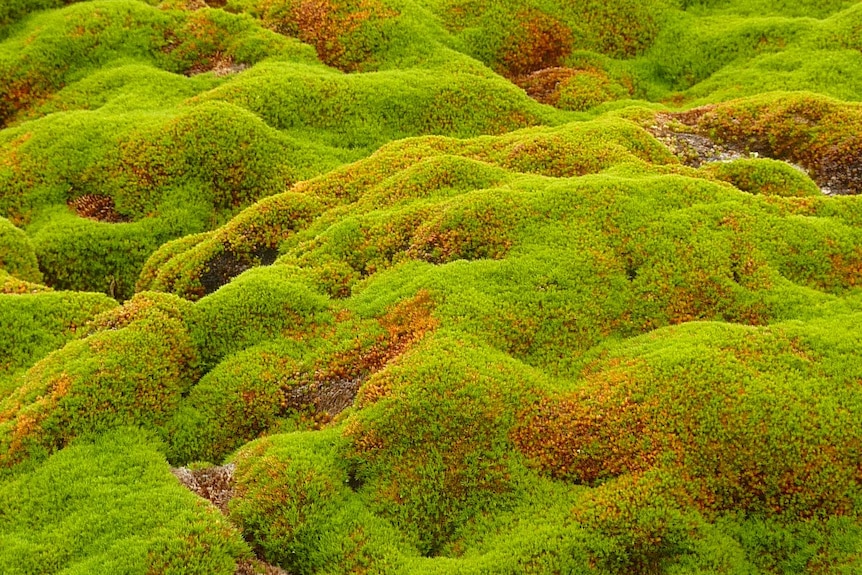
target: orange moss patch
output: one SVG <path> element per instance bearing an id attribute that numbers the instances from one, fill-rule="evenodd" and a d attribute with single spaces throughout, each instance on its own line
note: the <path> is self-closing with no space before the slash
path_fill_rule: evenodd
<path id="1" fill-rule="evenodd" d="M 515 17 L 514 34 L 508 38 L 501 48 L 497 59 L 500 72 L 511 78 L 522 77 L 537 71 L 561 66 L 565 58 L 571 54 L 573 46 L 572 31 L 562 23 L 545 13 L 537 10 L 519 12 Z"/>
<path id="2" fill-rule="evenodd" d="M 397 16 L 397 12 L 385 6 L 378 0 L 263 0 L 259 5 L 258 9 L 265 24 L 276 32 L 296 38 L 315 47 L 321 61 L 344 71 L 355 71 L 373 56 L 374 44 L 373 39 L 382 22 Z"/>
<path id="3" fill-rule="evenodd" d="M 376 373 L 405 353 L 411 346 L 422 339 L 439 325 L 439 321 L 432 315 L 434 304 L 429 292 L 423 289 L 412 298 L 397 303 L 376 321 L 384 331 L 370 345 L 358 336 L 350 347 L 333 355 L 328 355 L 312 370 L 294 373 L 290 379 L 290 386 L 283 389 L 282 410 L 295 410 L 302 407 L 303 401 L 314 403 L 314 396 L 324 389 L 340 382 L 352 382 L 351 400 L 367 377 Z M 361 388 L 359 400 L 363 405 L 374 401 L 388 394 L 388 386 L 380 379 L 376 379 L 369 389 Z M 297 397 L 296 388 L 305 388 L 306 395 Z M 324 418 L 320 423 L 326 423 L 329 418 Z"/>
<path id="4" fill-rule="evenodd" d="M 587 377 L 583 389 L 571 395 L 559 398 L 544 397 L 518 415 L 519 423 L 512 432 L 512 439 L 519 450 L 538 467 L 552 476 L 581 483 L 591 483 L 597 480 L 652 468 L 666 441 L 652 426 L 646 408 L 633 398 L 634 392 L 632 388 L 637 386 L 635 372 L 648 367 L 638 361 L 619 365 Z"/>
<path id="5" fill-rule="evenodd" d="M 0 445 L 6 443 L 6 450 L 0 450 L 0 467 L 10 467 L 25 459 L 30 448 L 41 443 L 43 433 L 42 424 L 57 407 L 61 399 L 69 394 L 73 384 L 72 378 L 64 372 L 52 377 L 39 386 L 42 392 L 33 403 L 24 406 L 26 395 L 32 394 L 34 387 L 24 385 L 15 395 L 19 400 L 7 403 L 7 409 L 0 413 L 0 429 L 7 429 L 8 435 Z"/>

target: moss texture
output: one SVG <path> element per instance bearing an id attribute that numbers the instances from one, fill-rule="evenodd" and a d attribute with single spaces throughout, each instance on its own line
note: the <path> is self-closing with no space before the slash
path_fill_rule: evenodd
<path id="1" fill-rule="evenodd" d="M 862 336 L 862 167 L 862 6 L 859 2 L 454 0 L 13 0 L 0 7 L 0 362 L 0 571 L 11 573 L 273 573 L 277 567 L 296 574 L 848 574 L 862 571 Z M 227 476 L 219 494 L 188 477 Z"/>
<path id="2" fill-rule="evenodd" d="M 82 439 L 49 459 L 37 469 L 0 483 L 2 518 L 0 562 L 6 574 L 31 574 L 63 571 L 67 573 L 195 573 L 234 574 L 236 559 L 247 557 L 250 553 L 236 529 L 212 507 L 183 488 L 171 474 L 152 437 L 135 429 L 121 429 L 96 438 Z"/>

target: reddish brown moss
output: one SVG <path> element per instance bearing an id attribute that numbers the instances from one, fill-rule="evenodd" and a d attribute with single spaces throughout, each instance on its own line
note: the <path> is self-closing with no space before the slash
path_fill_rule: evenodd
<path id="1" fill-rule="evenodd" d="M 519 414 L 520 423 L 513 431 L 512 438 L 517 448 L 540 468 L 555 477 L 585 483 L 651 468 L 654 464 L 664 442 L 651 424 L 647 408 L 631 398 L 637 371 L 647 368 L 642 362 L 618 363 L 609 369 L 588 375 L 583 388 L 571 395 L 555 399 L 545 397 Z M 644 450 L 646 444 L 651 448 Z"/>
<path id="2" fill-rule="evenodd" d="M 511 78 L 522 77 L 537 71 L 561 66 L 565 58 L 571 53 L 573 45 L 572 31 L 565 25 L 551 16 L 538 10 L 529 10 L 516 14 L 512 34 L 501 47 L 498 57 L 498 67 L 503 74 Z"/>
<path id="3" fill-rule="evenodd" d="M 557 66 L 538 70 L 526 75 L 515 79 L 515 83 L 526 91 L 529 96 L 541 103 L 555 106 L 559 100 L 560 95 L 559 90 L 560 85 L 577 73 L 578 71 L 571 68 Z"/>
<path id="4" fill-rule="evenodd" d="M 109 223 L 120 223 L 128 220 L 124 216 L 116 211 L 113 198 L 109 196 L 88 194 L 69 200 L 68 205 L 75 213 L 81 217 L 98 221 Z"/>
<path id="5" fill-rule="evenodd" d="M 328 65 L 347 71 L 355 71 L 374 56 L 375 42 L 385 21 L 395 17 L 399 14 L 378 0 L 262 0 L 258 5 L 257 11 L 267 26 L 279 33 L 297 38 L 315 47 L 319 58 Z"/>

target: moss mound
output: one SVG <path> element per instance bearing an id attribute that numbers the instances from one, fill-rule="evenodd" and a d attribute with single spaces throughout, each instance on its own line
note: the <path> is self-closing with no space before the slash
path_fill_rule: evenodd
<path id="1" fill-rule="evenodd" d="M 27 235 L 5 218 L 0 218 L 0 269 L 25 281 L 39 282 L 43 279 L 39 269 L 36 254 L 31 242 Z"/>
<path id="2" fill-rule="evenodd" d="M 822 193 L 816 184 L 801 170 L 784 162 L 766 159 L 740 159 L 729 162 L 713 163 L 704 167 L 705 171 L 718 179 L 729 183 L 740 190 L 755 194 L 778 195 L 788 197 L 817 197 Z"/>
<path id="3" fill-rule="evenodd" d="M 852 388 L 854 379 L 852 363 L 841 365 L 844 330 L 855 322 L 853 314 L 827 323 L 833 328 L 828 335 L 821 330 L 825 322 L 772 326 L 767 329 L 699 323 L 661 330 L 622 345 L 622 349 L 638 349 L 630 355 L 612 352 L 586 367 L 581 387 L 558 401 L 543 399 L 524 413 L 523 429 L 516 432 L 516 441 L 528 457 L 553 475 L 584 483 L 667 465 L 685 478 L 697 504 L 709 509 L 735 509 L 805 517 L 813 512 L 825 516 L 850 513 L 859 499 L 855 474 L 859 463 L 853 449 L 855 427 L 839 418 L 860 408 Z M 831 412 L 828 422 L 812 414 Z M 830 406 L 841 404 L 840 415 Z"/>
<path id="4" fill-rule="evenodd" d="M 80 336 L 89 321 L 99 314 L 117 306 L 116 302 L 101 294 L 40 291 L 24 283 L 14 283 L 7 281 L 0 295 L 0 329 L 5 334 L 0 347 L 1 352 L 0 373 L 7 374 L 31 365 L 52 351 L 60 348 L 67 342 Z"/>
<path id="5" fill-rule="evenodd" d="M 214 507 L 205 504 L 177 483 L 160 453 L 151 447 L 152 437 L 133 429 L 124 429 L 76 442 L 49 459 L 39 468 L 0 483 L 2 498 L 0 518 L 0 562 L 4 573 L 29 574 L 64 571 L 69 573 L 120 572 L 132 573 L 157 572 L 208 573 L 233 574 L 237 559 L 246 558 L 250 552 L 237 531 Z"/>
<path id="6" fill-rule="evenodd" d="M 73 341 L 39 361 L 23 374 L 16 389 L 3 399 L 0 420 L 0 434 L 3 444 L 2 466 L 5 470 L 33 458 L 39 459 L 59 449 L 81 434 L 104 431 L 123 425 L 138 425 L 155 429 L 164 423 L 175 408 L 182 394 L 199 378 L 197 353 L 185 322 L 190 307 L 187 302 L 160 294 L 139 294 L 118 311 L 109 311 L 94 322 L 92 335 Z"/>

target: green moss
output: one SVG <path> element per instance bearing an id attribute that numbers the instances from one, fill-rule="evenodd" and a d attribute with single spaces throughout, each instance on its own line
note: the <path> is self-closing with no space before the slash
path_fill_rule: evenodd
<path id="1" fill-rule="evenodd" d="M 207 71 L 218 65 L 220 59 L 245 63 L 254 62 L 274 53 L 307 57 L 307 52 L 295 43 L 253 25 L 250 19 L 231 15 L 219 10 L 205 10 L 187 13 L 161 10 L 141 2 L 125 0 L 84 2 L 43 14 L 29 21 L 4 43 L 0 52 L 0 74 L 4 87 L 0 100 L 0 121 L 7 124 L 17 113 L 74 80 L 85 72 L 122 58 L 146 60 L 172 72 Z M 52 72 L 59 68 L 63 71 L 59 74 Z"/>
<path id="2" fill-rule="evenodd" d="M 213 507 L 183 488 L 171 474 L 152 436 L 133 429 L 124 429 L 74 443 L 53 456 L 37 469 L 19 475 L 0 484 L 0 567 L 4 573 L 20 575 L 50 573 L 147 573 L 234 574 L 236 559 L 249 557 L 250 551 L 235 528 Z"/>
<path id="3" fill-rule="evenodd" d="M 388 522 L 373 515 L 351 489 L 349 473 L 335 456 L 343 441 L 335 429 L 327 432 L 280 435 L 249 443 L 234 459 L 236 466 L 236 494 L 230 508 L 230 516 L 262 551 L 265 559 L 300 573 L 311 573 L 326 569 L 341 572 L 370 567 L 378 573 L 402 564 L 400 553 L 415 554 Z"/>
<path id="4" fill-rule="evenodd" d="M 108 320 L 96 320 L 102 330 L 85 338 L 72 341 L 34 365 L 24 374 L 15 391 L 3 399 L 0 423 L 1 464 L 6 470 L 28 460 L 39 461 L 83 433 L 101 432 L 124 425 L 138 425 L 155 429 L 166 422 L 176 407 L 180 398 L 199 377 L 197 352 L 188 333 L 185 322 L 191 305 L 175 297 L 155 296 L 155 306 L 148 294 L 141 294 L 129 302 Z"/>
<path id="5" fill-rule="evenodd" d="M 513 422 L 513 407 L 535 392 L 530 389 L 542 380 L 524 367 L 486 348 L 464 347 L 463 340 L 448 334 L 421 346 L 398 364 L 369 380 L 360 392 L 360 410 L 347 426 L 346 433 L 350 441 L 348 456 L 363 490 L 377 512 L 395 522 L 423 554 L 436 554 L 462 526 L 484 510 L 505 508 L 518 495 L 518 477 L 522 472 L 520 457 L 513 456 L 507 433 Z"/>
<path id="6" fill-rule="evenodd" d="M 70 213 L 58 215 L 44 225 L 32 228 L 36 252 L 42 263 L 46 283 L 60 289 L 101 291 L 122 301 L 133 295 L 135 280 L 148 256 L 162 242 L 186 231 L 193 232 L 200 229 L 196 224 L 194 214 L 183 209 L 158 219 L 148 219 L 133 223 L 111 224 L 81 218 Z M 117 245 L 123 246 L 123 251 L 117 250 Z"/>
<path id="7" fill-rule="evenodd" d="M 815 183 L 801 170 L 779 161 L 764 159 L 743 159 L 730 162 L 719 162 L 706 165 L 703 169 L 706 173 L 718 179 L 732 184 L 740 190 L 755 194 L 776 195 L 786 197 L 817 197 L 822 194 Z"/>
<path id="8" fill-rule="evenodd" d="M 252 110 L 272 126 L 308 137 L 316 132 L 330 145 L 363 149 L 367 152 L 390 140 L 424 134 L 440 134 L 464 137 L 488 133 L 499 133 L 553 119 L 555 115 L 533 102 L 514 86 L 500 78 L 468 73 L 440 73 L 436 70 L 415 69 L 382 71 L 374 74 L 343 75 L 323 68 L 284 62 L 267 62 L 256 66 L 233 81 L 211 91 L 200 98 L 225 101 Z"/>
<path id="9" fill-rule="evenodd" d="M 39 293 L 52 290 L 50 288 L 41 284 L 25 281 L 11 275 L 4 270 L 0 269 L 0 294 L 14 294 Z"/>
<path id="10" fill-rule="evenodd" d="M 350 407 L 359 388 L 369 378 L 397 359 L 438 325 L 432 314 L 433 302 L 427 292 L 421 292 L 414 297 L 391 304 L 377 319 L 360 319 L 346 310 L 339 310 L 331 318 L 317 314 L 321 325 L 305 329 L 304 337 L 268 334 L 268 341 L 229 356 L 203 377 L 189 394 L 169 427 L 172 460 L 184 462 L 199 459 L 217 461 L 246 442 L 265 433 L 298 429 L 318 429 L 339 418 L 344 410 Z M 220 291 L 196 304 L 209 310 L 225 308 L 225 302 Z M 278 274 L 285 278 L 296 271 L 285 266 L 275 266 L 282 269 Z M 281 319 L 275 315 L 270 320 L 271 325 Z M 258 279 L 263 276 L 263 270 L 256 270 Z M 234 341 L 234 348 L 246 342 Z M 244 283 L 244 276 L 236 281 Z"/>
<path id="11" fill-rule="evenodd" d="M 13 335 L 0 364 L 0 539 L 0 572 L 230 572 L 247 551 L 219 514 L 199 514 L 150 471 L 160 452 L 174 463 L 229 460 L 237 465 L 230 518 L 260 555 L 294 573 L 540 573 L 663 574 L 854 573 L 860 561 L 859 319 L 862 312 L 859 186 L 860 7 L 852 2 L 673 1 L 249 0 L 88 1 L 66 6 L 19 0 L 0 10 L 0 229 L 0 324 Z M 69 470 L 117 469 L 95 492 Z M 98 528 L 85 533 L 79 505 L 100 511 Z M 140 509 L 165 526 L 153 536 Z M 48 497 L 40 473 L 62 484 Z M 116 430 L 129 424 L 147 429 L 145 435 Z M 134 498 L 123 491 L 142 472 Z M 167 499 L 176 523 L 159 515 Z"/>
<path id="12" fill-rule="evenodd" d="M 590 71 L 577 72 L 568 79 L 562 82 L 559 88 L 559 96 L 555 105 L 563 109 L 577 111 L 583 111 L 609 101 L 623 98 L 629 94 L 624 87 L 610 81 L 606 75 Z"/>
<path id="13" fill-rule="evenodd" d="M 313 328 L 315 324 L 326 321 L 328 306 L 327 298 L 311 290 L 301 283 L 292 280 L 290 270 L 278 265 L 250 270 L 195 305 L 195 324 L 193 335 L 202 353 L 202 360 L 207 364 L 211 364 L 226 356 L 266 340 L 281 336 L 298 335 Z"/>
<path id="14" fill-rule="evenodd" d="M 729 13 L 744 15 L 755 15 L 772 14 L 796 17 L 806 16 L 816 18 L 824 18 L 835 13 L 849 8 L 856 3 L 845 0 L 814 1 L 810 0 L 802 0 L 769 2 L 757 0 L 733 1 L 701 0 L 682 0 L 681 5 L 687 10 L 695 12 Z"/>
<path id="15" fill-rule="evenodd" d="M 139 282 L 139 288 L 171 292 L 190 299 L 196 299 L 213 292 L 243 271 L 255 266 L 270 263 L 275 259 L 279 244 L 307 225 L 321 210 L 320 203 L 308 195 L 292 192 L 286 192 L 266 199 L 240 214 L 213 234 L 196 236 L 196 240 L 180 240 L 176 243 L 167 245 L 153 256 L 152 262 L 145 265 L 143 275 Z"/>
<path id="16" fill-rule="evenodd" d="M 69 340 L 77 338 L 87 322 L 100 313 L 116 306 L 116 302 L 101 294 L 88 293 L 44 292 L 19 294 L 0 293 L 0 331 L 5 334 L 0 344 L 0 374 L 9 373 L 21 368 L 28 367 L 50 352 L 60 348 Z"/>
<path id="17" fill-rule="evenodd" d="M 663 465 L 678 466 L 696 505 L 707 509 L 724 510 L 737 509 L 792 518 L 850 513 L 858 498 L 855 472 L 857 455 L 850 446 L 857 441 L 844 419 L 861 407 L 852 386 L 856 376 L 849 356 L 844 359 L 847 329 L 856 320 L 851 316 L 764 329 L 701 323 L 671 328 L 628 342 L 587 368 L 581 388 L 554 405 L 541 403 L 525 425 L 520 446 L 543 468 L 583 482 Z M 567 445 L 561 451 L 532 450 L 539 445 Z M 837 446 L 827 456 L 817 445 Z M 591 424 L 593 413 L 602 414 L 600 423 Z M 625 434 L 622 429 L 638 428 L 639 434 Z M 780 406 L 769 398 L 781 396 Z M 824 325 L 832 326 L 828 334 L 822 330 Z"/>
<path id="18" fill-rule="evenodd" d="M 24 280 L 38 283 L 43 279 L 39 269 L 36 254 L 29 239 L 23 231 L 17 228 L 8 220 L 0 217 L 0 269 L 4 270 L 9 274 Z"/>

